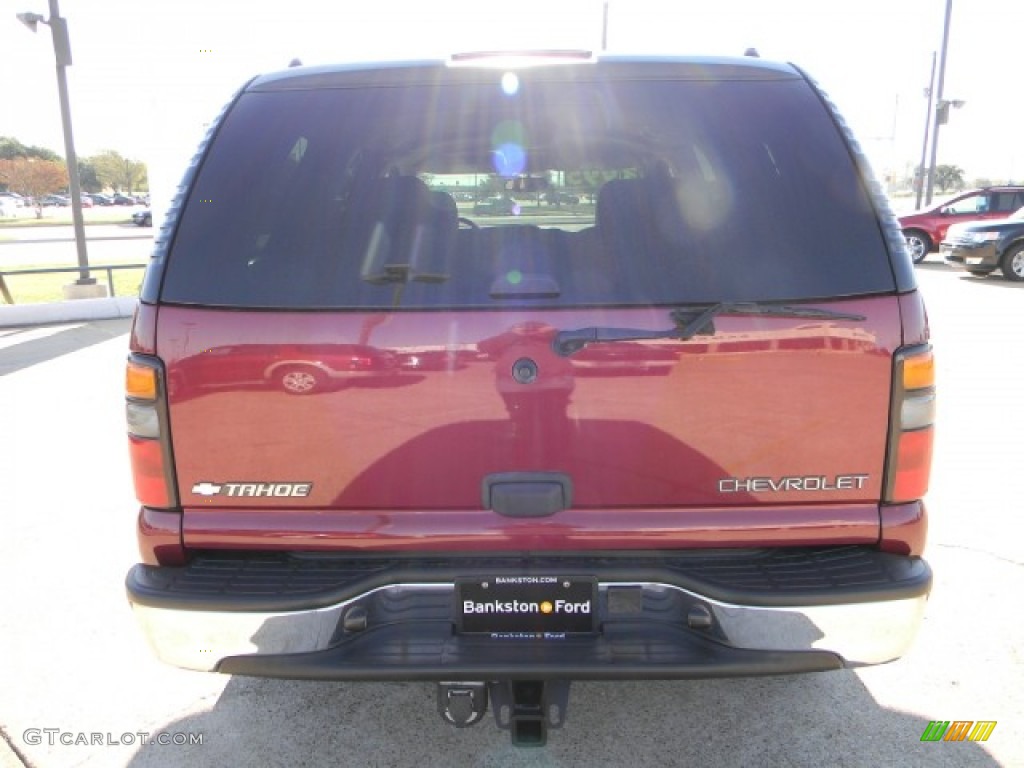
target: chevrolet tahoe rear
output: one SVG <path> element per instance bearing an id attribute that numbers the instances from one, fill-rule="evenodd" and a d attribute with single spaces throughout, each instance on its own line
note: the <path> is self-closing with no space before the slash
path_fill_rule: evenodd
<path id="1" fill-rule="evenodd" d="M 562 725 L 571 680 L 688 679 L 819 671 L 891 661 L 905 652 L 920 623 L 932 580 L 924 549 L 927 487 L 934 427 L 934 375 L 927 320 L 898 225 L 835 107 L 798 68 L 751 59 L 631 59 L 562 53 L 553 60 L 462 56 L 446 62 L 297 69 L 256 78 L 243 88 L 212 127 L 158 236 L 134 324 L 126 384 L 129 442 L 138 499 L 141 561 L 128 575 L 128 598 L 159 658 L 190 669 L 294 679 L 434 681 L 442 718 L 458 727 L 476 723 L 493 701 L 497 721 L 520 744 L 543 743 L 548 728 Z M 515 200 L 501 215 L 474 210 L 474 199 Z"/>

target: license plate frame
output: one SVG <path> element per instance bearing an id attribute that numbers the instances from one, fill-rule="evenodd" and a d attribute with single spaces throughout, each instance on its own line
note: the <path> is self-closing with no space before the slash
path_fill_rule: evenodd
<path id="1" fill-rule="evenodd" d="M 544 574 L 539 576 L 507 575 L 479 578 L 456 579 L 453 608 L 456 633 L 507 639 L 560 639 L 572 636 L 594 635 L 597 630 L 597 580 L 594 576 Z"/>

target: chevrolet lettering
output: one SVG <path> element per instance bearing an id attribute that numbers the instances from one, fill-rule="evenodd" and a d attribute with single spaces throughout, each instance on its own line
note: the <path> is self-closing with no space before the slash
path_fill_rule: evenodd
<path id="1" fill-rule="evenodd" d="M 809 476 L 772 478 L 768 477 L 724 478 L 719 480 L 718 487 L 720 493 L 753 493 L 786 492 L 792 491 L 799 492 L 861 490 L 870 477 L 866 474 L 849 474 L 830 477 L 813 475 Z"/>

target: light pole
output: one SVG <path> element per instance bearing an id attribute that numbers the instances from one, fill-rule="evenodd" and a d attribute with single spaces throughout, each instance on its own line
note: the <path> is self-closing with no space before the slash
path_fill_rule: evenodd
<path id="1" fill-rule="evenodd" d="M 932 117 L 936 60 L 936 53 L 932 52 L 931 72 L 928 87 L 924 90 L 927 98 L 926 117 L 923 143 L 921 153 L 921 158 L 916 180 L 916 197 L 915 210 L 920 209 L 926 184 L 927 160 L 927 151 Z"/>
<path id="2" fill-rule="evenodd" d="M 48 25 L 51 29 L 55 58 L 65 151 L 71 196 L 72 212 L 79 270 L 79 278 L 75 285 L 96 285 L 96 279 L 90 277 L 81 203 L 81 193 L 77 160 L 74 148 L 66 74 L 66 68 L 72 64 L 70 45 L 66 20 L 59 15 L 58 0 L 49 0 L 50 19 L 45 19 L 42 15 L 33 13 L 19 13 L 16 17 L 33 32 L 37 32 L 37 26 L 40 22 Z"/>
<path id="3" fill-rule="evenodd" d="M 607 41 L 609 5 L 607 0 L 603 4 L 602 36 L 601 49 L 603 51 L 607 51 Z"/>
<path id="4" fill-rule="evenodd" d="M 941 51 L 938 78 L 936 89 L 936 108 L 935 121 L 932 135 L 931 158 L 928 175 L 925 205 L 929 205 L 932 199 L 936 168 L 937 150 L 940 127 L 945 121 L 939 119 L 945 116 L 948 120 L 948 110 L 949 102 L 945 102 L 944 107 L 943 92 L 948 42 L 951 18 L 952 0 L 947 0 L 944 20 L 943 39 Z"/>
<path id="5" fill-rule="evenodd" d="M 966 102 L 959 99 L 939 99 L 935 105 L 935 123 L 933 131 L 931 167 L 928 179 L 928 192 L 926 204 L 930 204 L 932 199 L 932 190 L 935 179 L 937 169 L 936 162 L 936 146 L 940 126 L 948 123 L 950 106 L 956 109 L 962 108 Z"/>

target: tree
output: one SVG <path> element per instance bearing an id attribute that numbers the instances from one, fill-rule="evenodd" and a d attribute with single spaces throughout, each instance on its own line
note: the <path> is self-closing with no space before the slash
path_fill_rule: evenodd
<path id="1" fill-rule="evenodd" d="M 44 160 L 57 161 L 61 160 L 60 155 L 44 147 L 30 146 L 23 145 L 20 141 L 12 137 L 4 137 L 0 136 L 0 159 L 31 158 L 36 158 Z"/>
<path id="2" fill-rule="evenodd" d="M 62 161 L 19 157 L 12 159 L 0 159 L 0 181 L 4 182 L 10 190 L 35 199 L 37 219 L 42 217 L 41 197 L 66 188 L 68 181 L 67 169 Z"/>
<path id="3" fill-rule="evenodd" d="M 135 189 L 148 183 L 147 170 L 145 163 L 129 159 L 112 150 L 107 150 L 95 156 L 85 159 L 86 163 L 94 168 L 97 180 L 105 187 L 131 194 Z"/>
<path id="4" fill-rule="evenodd" d="M 102 191 L 103 186 L 98 179 L 95 167 L 92 163 L 84 160 L 78 162 L 80 183 L 83 192 L 97 193 Z"/>
<path id="5" fill-rule="evenodd" d="M 935 169 L 934 183 L 943 193 L 952 188 L 961 188 L 965 185 L 964 172 L 959 166 L 951 165 L 938 165 Z"/>

